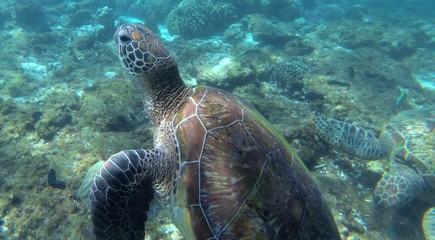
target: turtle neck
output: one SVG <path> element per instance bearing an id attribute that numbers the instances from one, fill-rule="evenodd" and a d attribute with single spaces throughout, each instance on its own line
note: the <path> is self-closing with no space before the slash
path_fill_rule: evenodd
<path id="1" fill-rule="evenodd" d="M 149 117 L 155 127 L 159 126 L 162 120 L 172 116 L 179 107 L 187 98 L 191 94 L 191 89 L 186 86 L 180 76 L 177 64 L 176 63 L 173 58 L 169 58 L 166 63 L 161 64 L 143 74 L 135 76 L 132 81 L 135 87 L 139 89 L 145 110 Z"/>

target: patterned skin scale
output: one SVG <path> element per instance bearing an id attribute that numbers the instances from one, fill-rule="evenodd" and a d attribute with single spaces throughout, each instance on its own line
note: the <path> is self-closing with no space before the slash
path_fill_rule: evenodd
<path id="1" fill-rule="evenodd" d="M 390 168 L 379 181 L 374 190 L 374 202 L 379 208 L 400 207 L 414 200 L 416 197 L 431 204 L 435 204 L 435 198 L 433 198 L 435 191 L 435 130 L 435 106 L 429 106 L 419 109 L 404 111 L 390 121 L 392 122 L 385 126 L 383 131 L 378 139 L 372 132 L 366 130 L 347 123 L 326 117 L 317 112 L 314 112 L 314 122 L 322 139 L 323 139 L 338 149 L 355 155 L 362 159 L 372 160 L 390 157 Z"/>
<path id="2" fill-rule="evenodd" d="M 315 123 L 319 133 L 323 139 L 335 147 L 358 156 L 363 159 L 379 159 L 388 155 L 391 151 L 392 141 L 388 135 L 382 135 L 380 139 L 375 136 L 373 132 L 360 128 L 348 123 L 329 118 L 317 112 L 313 112 Z"/>
<path id="3" fill-rule="evenodd" d="M 144 239 L 146 216 L 152 197 L 157 196 L 162 205 L 171 210 L 175 224 L 187 239 L 340 239 L 334 220 L 318 188 L 301 162 L 287 143 L 253 107 L 224 91 L 208 87 L 187 88 L 179 77 L 177 65 L 171 55 L 152 32 L 141 24 L 122 25 L 114 35 L 121 62 L 134 77 L 133 82 L 140 91 L 145 107 L 155 127 L 155 148 L 150 150 L 130 150 L 121 152 L 110 157 L 98 172 L 90 193 L 92 218 L 96 239 Z"/>

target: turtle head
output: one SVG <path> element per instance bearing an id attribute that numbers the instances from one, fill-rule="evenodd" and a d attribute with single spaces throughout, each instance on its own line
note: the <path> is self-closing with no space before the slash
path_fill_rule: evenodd
<path id="1" fill-rule="evenodd" d="M 170 53 L 154 33 L 142 24 L 124 24 L 116 30 L 114 37 L 118 54 L 122 65 L 131 75 L 136 76 L 132 80 L 133 85 L 138 89 L 148 115 L 157 125 L 167 112 L 171 112 L 170 110 L 175 109 L 184 98 L 185 94 L 179 94 L 185 92 L 186 86 L 180 77 L 178 67 L 175 60 Z"/>
<path id="2" fill-rule="evenodd" d="M 118 28 L 114 35 L 117 51 L 122 65 L 129 73 L 135 76 L 145 75 L 160 71 L 163 69 L 167 69 L 176 64 L 169 51 L 162 44 L 153 32 L 142 24 L 124 24 Z"/>

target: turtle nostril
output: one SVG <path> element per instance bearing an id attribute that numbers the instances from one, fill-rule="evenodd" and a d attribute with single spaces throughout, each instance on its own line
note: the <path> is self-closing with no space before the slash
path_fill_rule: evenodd
<path id="1" fill-rule="evenodd" d="M 130 38 L 126 35 L 121 35 L 119 38 L 121 42 L 126 42 L 130 40 Z"/>

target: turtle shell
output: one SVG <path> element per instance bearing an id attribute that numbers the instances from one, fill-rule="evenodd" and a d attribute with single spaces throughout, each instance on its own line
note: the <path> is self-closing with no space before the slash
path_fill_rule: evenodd
<path id="1" fill-rule="evenodd" d="M 398 156 L 400 158 L 392 158 L 415 169 L 419 174 L 423 176 L 429 185 L 435 188 L 435 106 L 428 106 L 420 109 L 405 111 L 401 113 L 391 120 L 390 124 L 386 126 L 386 130 L 390 132 L 393 137 L 395 149 L 394 150 L 394 156 Z"/>
<path id="2" fill-rule="evenodd" d="M 176 226 L 181 230 L 187 239 L 340 239 L 331 214 L 318 188 L 303 165 L 288 144 L 253 107 L 222 90 L 207 87 L 197 87 L 175 116 L 172 122 L 178 155 L 177 183 L 171 198 L 171 208 Z"/>

